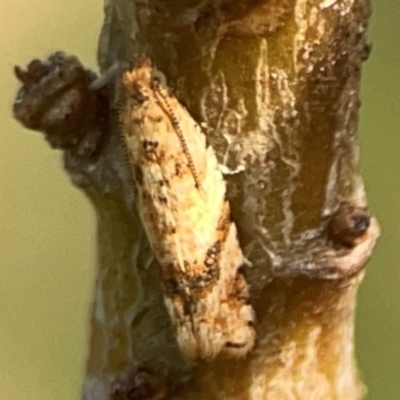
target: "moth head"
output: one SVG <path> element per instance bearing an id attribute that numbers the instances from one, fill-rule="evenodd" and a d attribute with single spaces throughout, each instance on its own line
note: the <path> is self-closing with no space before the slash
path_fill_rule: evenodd
<path id="1" fill-rule="evenodd" d="M 132 99 L 136 102 L 140 104 L 144 103 L 148 99 L 152 89 L 152 66 L 151 62 L 149 58 L 142 57 L 137 60 L 132 70 L 128 71 L 123 74 L 122 82 L 125 89 L 125 92 L 128 98 Z"/>
<path id="2" fill-rule="evenodd" d="M 147 87 L 151 87 L 152 77 L 152 64 L 149 58 L 142 57 L 136 61 L 131 71 L 125 72 L 123 76 L 123 81 L 124 85 L 128 88 L 136 84 L 140 84 L 142 86 Z"/>

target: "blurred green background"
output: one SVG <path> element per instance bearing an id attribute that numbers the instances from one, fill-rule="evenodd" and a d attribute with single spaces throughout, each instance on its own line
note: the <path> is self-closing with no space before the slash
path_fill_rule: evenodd
<path id="1" fill-rule="evenodd" d="M 60 165 L 60 153 L 50 150 L 42 137 L 24 130 L 11 118 L 11 106 L 17 87 L 11 71 L 15 64 L 25 65 L 33 56 L 42 58 L 58 48 L 77 55 L 88 66 L 96 69 L 97 38 L 102 21 L 102 0 L 84 0 L 57 1 L 53 0 L 16 0 L 9 2 L 2 0 L 0 4 L 0 54 L 0 114 L 2 122 L 0 138 L 0 399 L 37 400 L 71 400 L 79 397 L 85 355 L 87 310 L 94 273 L 94 221 L 92 209 L 83 195 L 71 186 Z M 369 36 L 374 43 L 372 55 L 363 71 L 362 101 L 360 133 L 362 167 L 372 210 L 379 217 L 383 233 L 359 295 L 357 327 L 357 353 L 363 377 L 369 388 L 369 400 L 400 400 L 400 269 L 398 265 L 400 258 L 400 134 L 400 0 L 375 1 Z"/>

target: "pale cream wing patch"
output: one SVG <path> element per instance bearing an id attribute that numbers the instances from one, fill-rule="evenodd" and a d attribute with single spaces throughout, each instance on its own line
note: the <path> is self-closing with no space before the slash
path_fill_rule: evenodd
<path id="1" fill-rule="evenodd" d="M 129 161 L 135 186 L 137 207 L 152 248 L 161 268 L 161 275 L 165 291 L 165 303 L 177 331 L 177 342 L 188 359 L 211 359 L 221 355 L 233 357 L 244 357 L 253 346 L 255 339 L 253 310 L 248 301 L 248 286 L 240 269 L 244 260 L 237 238 L 236 229 L 229 216 L 229 205 L 225 199 L 226 186 L 215 155 L 211 147 L 207 147 L 205 136 L 198 125 L 183 106 L 153 79 L 149 60 L 141 60 L 137 67 L 123 75 L 125 101 L 121 111 L 122 130 L 129 157 Z"/>

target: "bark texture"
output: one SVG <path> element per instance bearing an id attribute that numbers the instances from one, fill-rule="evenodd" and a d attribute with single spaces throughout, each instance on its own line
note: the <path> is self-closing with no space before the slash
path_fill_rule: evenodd
<path id="1" fill-rule="evenodd" d="M 354 357 L 353 337 L 356 296 L 365 266 L 379 233 L 379 227 L 373 218 L 369 222 L 363 183 L 358 171 L 358 149 L 356 141 L 361 63 L 368 57 L 369 48 L 365 35 L 370 10 L 368 0 L 106 0 L 104 24 L 99 42 L 99 65 L 103 72 L 117 61 L 133 61 L 138 55 L 146 54 L 165 75 L 169 87 L 202 126 L 226 174 L 228 197 L 244 254 L 249 261 L 246 274 L 251 290 L 251 300 L 257 315 L 255 348 L 246 359 L 191 363 L 183 358 L 177 347 L 173 330 L 163 303 L 158 268 L 135 210 L 127 163 L 118 133 L 115 89 L 109 87 L 110 111 L 106 111 L 107 133 L 101 145 L 87 155 L 68 148 L 65 153 L 65 165 L 74 183 L 82 187 L 95 206 L 98 218 L 98 271 L 94 292 L 87 366 L 83 394 L 84 400 L 129 399 L 191 399 L 272 400 L 313 399 L 318 400 L 361 399 L 364 391 L 358 377 Z"/>

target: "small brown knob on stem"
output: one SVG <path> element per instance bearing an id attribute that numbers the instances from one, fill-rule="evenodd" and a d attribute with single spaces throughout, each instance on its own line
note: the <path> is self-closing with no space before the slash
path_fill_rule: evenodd
<path id="1" fill-rule="evenodd" d="M 353 248 L 363 241 L 366 236 L 366 233 L 370 225 L 370 214 L 367 208 L 354 205 L 346 201 L 341 203 L 337 211 L 331 215 L 328 223 L 327 230 L 328 239 L 336 246 L 341 247 Z"/>

